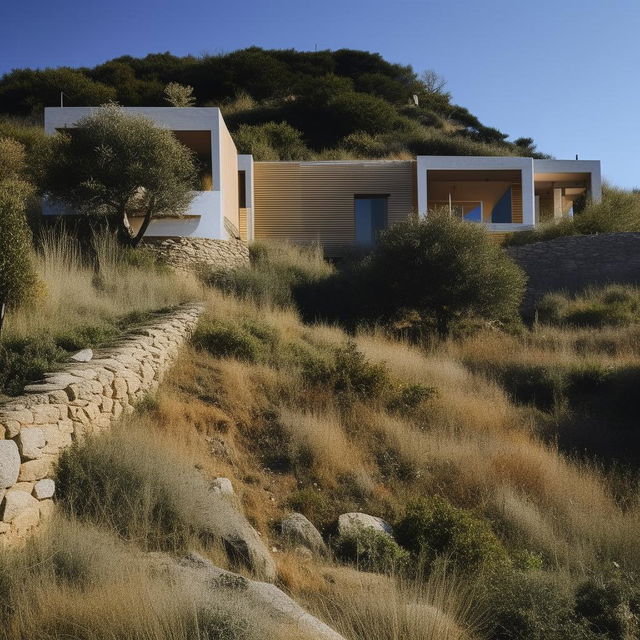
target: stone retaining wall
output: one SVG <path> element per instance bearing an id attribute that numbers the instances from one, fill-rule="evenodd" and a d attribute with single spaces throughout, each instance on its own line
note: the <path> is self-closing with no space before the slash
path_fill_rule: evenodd
<path id="1" fill-rule="evenodd" d="M 239 240 L 219 240 L 199 238 L 183 237 L 179 238 L 155 239 L 151 238 L 145 239 L 145 246 L 155 251 L 163 262 L 176 269 L 192 270 L 204 267 L 216 270 L 226 270 L 249 264 L 249 250 L 247 244 Z"/>
<path id="2" fill-rule="evenodd" d="M 55 485 L 51 475 L 60 451 L 85 435 L 107 429 L 124 413 L 133 412 L 133 405 L 147 394 L 155 391 L 178 349 L 194 329 L 202 307 L 198 305 L 185 305 L 152 324 L 147 325 L 126 336 L 112 347 L 96 351 L 89 362 L 68 364 L 56 372 L 45 375 L 45 380 L 25 387 L 25 394 L 0 405 L 0 546 L 21 539 L 52 511 Z"/>
<path id="3" fill-rule="evenodd" d="M 548 292 L 564 290 L 573 294 L 593 285 L 603 285 L 611 282 L 636 284 L 640 284 L 640 233 L 609 233 L 583 236 L 568 236 L 518 247 L 508 247 L 507 250 L 526 272 L 529 278 L 527 290 L 523 307 L 525 312 L 531 313 L 542 296 Z"/>

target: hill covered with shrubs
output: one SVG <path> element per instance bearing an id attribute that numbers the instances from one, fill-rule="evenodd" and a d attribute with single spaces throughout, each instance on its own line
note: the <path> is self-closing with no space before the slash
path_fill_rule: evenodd
<path id="1" fill-rule="evenodd" d="M 424 154 L 445 155 L 520 155 L 540 157 L 531 138 L 520 138 L 510 142 L 508 134 L 487 126 L 465 108 L 454 103 L 443 79 L 432 70 L 419 75 L 410 66 L 388 62 L 380 54 L 348 49 L 302 52 L 291 50 L 268 50 L 254 47 L 221 55 L 177 57 L 169 53 L 150 54 L 143 58 L 123 56 L 91 68 L 15 69 L 0 78 L 0 114 L 4 114 L 6 127 L 6 116 L 38 122 L 45 106 L 58 106 L 62 90 L 67 106 L 100 105 L 114 100 L 124 106 L 166 106 L 164 90 L 168 83 L 178 83 L 192 87 L 197 106 L 220 106 L 241 152 L 251 152 L 259 160 L 279 159 L 286 160 L 321 158 L 382 158 Z"/>

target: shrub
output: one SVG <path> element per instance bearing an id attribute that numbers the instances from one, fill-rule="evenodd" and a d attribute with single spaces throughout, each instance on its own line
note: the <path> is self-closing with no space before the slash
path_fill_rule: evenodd
<path id="1" fill-rule="evenodd" d="M 545 410 L 550 410 L 563 398 L 567 390 L 568 383 L 566 373 L 559 368 L 542 365 L 513 363 L 505 365 L 499 368 L 498 375 L 499 381 L 516 402 L 530 404 Z"/>
<path id="2" fill-rule="evenodd" d="M 631 285 L 607 285 L 600 288 L 591 288 L 579 294 L 571 295 L 559 293 L 548 294 L 542 298 L 538 306 L 538 321 L 547 324 L 601 328 L 607 326 L 627 326 L 634 323 L 640 322 L 640 289 Z"/>
<path id="3" fill-rule="evenodd" d="M 327 277 L 333 272 L 333 268 L 324 260 L 321 248 L 316 245 L 304 247 L 296 246 L 285 243 L 276 243 L 256 242 L 251 245 L 250 250 L 251 263 L 249 267 L 241 267 L 232 271 L 215 272 L 204 277 L 208 284 L 260 304 L 274 304 L 278 306 L 286 307 L 293 304 L 293 293 L 296 288 L 319 281 Z"/>
<path id="4" fill-rule="evenodd" d="M 237 513 L 222 500 L 215 500 L 210 493 L 205 478 L 190 465 L 175 458 L 175 451 L 158 440 L 154 435 L 138 430 L 118 429 L 107 434 L 89 436 L 64 451 L 59 461 L 56 473 L 57 500 L 64 513 L 81 521 L 111 528 L 122 537 L 134 541 L 148 549 L 183 549 L 192 538 L 215 536 L 228 523 L 237 522 Z"/>
<path id="5" fill-rule="evenodd" d="M 355 342 L 350 341 L 345 345 L 334 349 L 333 360 L 326 360 L 320 357 L 313 357 L 309 354 L 302 360 L 303 368 L 303 375 L 306 381 L 311 384 L 328 386 L 339 394 L 360 396 L 364 398 L 375 398 L 381 395 L 386 389 L 389 383 L 389 377 L 386 367 L 380 363 L 371 363 L 366 358 L 357 348 Z"/>
<path id="6" fill-rule="evenodd" d="M 516 571 L 505 571 L 486 583 L 485 605 L 487 612 L 486 635 L 495 640 L 564 640 L 568 638 L 579 638 L 583 640 L 595 640 L 601 636 L 590 633 L 586 625 L 574 614 L 574 602 L 570 587 L 559 582 L 551 575 L 538 571 L 524 573 Z"/>
<path id="7" fill-rule="evenodd" d="M 241 124 L 238 128 L 233 137 L 239 153 L 252 154 L 255 160 L 262 161 L 278 160 L 282 161 L 305 160 L 310 159 L 311 153 L 302 140 L 301 132 L 285 122 L 269 122 L 257 125 Z"/>
<path id="8" fill-rule="evenodd" d="M 8 139 L 0 139 L 0 157 L 8 155 L 7 164 L 0 164 L 0 305 L 16 306 L 28 300 L 33 296 L 37 279 L 32 261 L 32 239 L 25 215 L 26 203 L 32 192 L 30 185 L 19 178 L 20 166 L 24 161 L 24 149 L 20 144 Z M 0 311 L 0 331 L 2 327 L 2 316 Z"/>
<path id="9" fill-rule="evenodd" d="M 409 505 L 404 516 L 396 528 L 396 537 L 399 543 L 408 549 L 416 558 L 421 557 L 429 567 L 438 556 L 448 556 L 457 567 L 466 572 L 470 572 L 485 568 L 494 569 L 508 564 L 508 557 L 504 548 L 486 521 L 476 517 L 468 511 L 456 508 L 443 498 L 435 497 L 428 500 L 419 500 Z"/>
<path id="10" fill-rule="evenodd" d="M 312 487 L 307 487 L 291 493 L 287 500 L 287 504 L 291 509 L 304 515 L 312 522 L 316 523 L 319 529 L 323 530 L 327 524 L 334 516 L 334 512 L 331 504 L 326 494 Z"/>
<path id="11" fill-rule="evenodd" d="M 476 320 L 505 327 L 519 325 L 519 307 L 524 291 L 526 276 L 501 248 L 493 243 L 483 229 L 440 212 L 433 212 L 425 219 L 412 219 L 396 224 L 383 234 L 372 254 L 354 266 L 349 265 L 335 276 L 297 292 L 297 298 L 305 316 L 337 318 L 352 327 L 363 320 L 381 321 L 390 326 L 416 333 L 437 331 L 441 336 L 463 328 Z"/>
<path id="12" fill-rule="evenodd" d="M 408 552 L 398 545 L 388 534 L 368 528 L 360 528 L 356 531 L 342 535 L 335 539 L 333 546 L 338 556 L 343 560 L 356 563 L 359 569 L 366 571 L 381 572 L 391 572 L 401 570 L 408 561 L 409 556 Z"/>
<path id="13" fill-rule="evenodd" d="M 640 630 L 640 588 L 637 581 L 631 576 L 620 575 L 605 579 L 591 578 L 578 587 L 576 594 L 576 612 L 587 620 L 592 631 L 607 638 L 614 640 L 625 640 L 629 638 L 637 637 Z"/>
<path id="14" fill-rule="evenodd" d="M 205 320 L 200 322 L 192 338 L 193 344 L 198 348 L 208 351 L 216 357 L 230 357 L 251 362 L 255 362 L 268 358 L 270 348 L 275 343 L 276 335 L 266 327 L 247 321 L 241 324 L 227 324 L 217 320 Z"/>
<path id="15" fill-rule="evenodd" d="M 420 384 L 407 384 L 400 387 L 388 403 L 388 408 L 395 411 L 406 412 L 416 408 L 424 401 L 435 396 L 438 393 L 434 387 L 430 387 Z"/>

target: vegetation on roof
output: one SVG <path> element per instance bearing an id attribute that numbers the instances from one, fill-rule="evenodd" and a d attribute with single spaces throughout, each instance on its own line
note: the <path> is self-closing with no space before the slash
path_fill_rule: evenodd
<path id="1" fill-rule="evenodd" d="M 291 50 L 268 50 L 253 47 L 226 54 L 178 57 L 168 53 L 150 54 L 143 58 L 122 56 L 92 68 L 15 69 L 0 78 L 0 113 L 13 116 L 41 118 L 44 106 L 58 106 L 62 90 L 67 106 L 99 105 L 114 100 L 124 106 L 167 106 L 166 86 L 176 83 L 194 89 L 187 102 L 195 98 L 196 106 L 220 106 L 241 152 L 253 152 L 258 159 L 304 159 L 310 157 L 399 157 L 419 154 L 544 156 L 536 151 L 532 139 L 523 137 L 510 142 L 506 133 L 484 124 L 465 108 L 454 103 L 443 78 L 431 70 L 419 76 L 411 66 L 388 62 L 380 54 L 348 49 L 302 52 Z M 292 145 L 264 145 L 264 139 L 273 136 L 274 125 L 289 124 L 299 134 L 291 137 Z"/>

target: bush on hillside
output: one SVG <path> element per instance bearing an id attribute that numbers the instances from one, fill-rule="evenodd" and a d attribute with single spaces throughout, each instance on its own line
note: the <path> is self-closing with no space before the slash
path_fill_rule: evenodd
<path id="1" fill-rule="evenodd" d="M 404 568 L 409 559 L 409 553 L 398 545 L 392 537 L 385 533 L 368 528 L 358 528 L 360 529 L 338 536 L 332 543 L 337 556 L 343 560 L 355 563 L 359 570 L 377 572 L 397 572 Z"/>
<path id="2" fill-rule="evenodd" d="M 37 279 L 32 261 L 32 237 L 25 217 L 26 203 L 32 193 L 32 187 L 22 179 L 26 157 L 24 148 L 18 141 L 3 137 L 0 141 L 0 305 L 17 306 L 34 296 Z M 2 327 L 2 318 L 0 314 L 0 331 Z"/>
<path id="3" fill-rule="evenodd" d="M 519 325 L 519 308 L 524 292 L 526 276 L 502 248 L 493 243 L 486 232 L 477 226 L 451 218 L 446 212 L 433 212 L 425 219 L 410 219 L 395 225 L 381 235 L 379 242 L 371 254 L 359 263 L 345 265 L 340 272 L 322 282 L 297 289 L 294 293 L 304 316 L 311 318 L 337 319 L 352 327 L 363 321 L 380 321 L 390 327 L 414 334 L 437 332 L 441 336 L 481 323 L 510 328 Z"/>
<path id="4" fill-rule="evenodd" d="M 559 221 L 539 225 L 534 229 L 506 235 L 505 244 L 512 246 L 519 246 L 536 242 L 548 241 L 560 237 L 574 235 L 587 235 L 601 233 L 630 232 L 640 232 L 640 194 L 604 185 L 601 203 L 589 202 L 582 211 L 577 212 L 570 218 L 564 218 Z"/>
<path id="5" fill-rule="evenodd" d="M 277 243 L 255 242 L 250 247 L 250 266 L 205 274 L 204 278 L 207 283 L 223 290 L 259 304 L 272 304 L 285 307 L 293 304 L 293 290 L 297 287 L 311 284 L 327 277 L 333 272 L 333 268 L 324 260 L 321 249 L 318 245 L 306 246 L 297 246 L 285 243 Z"/>
<path id="6" fill-rule="evenodd" d="M 492 570 L 509 565 L 509 561 L 506 551 L 486 521 L 475 516 L 468 511 L 454 507 L 446 499 L 436 496 L 427 500 L 419 500 L 410 504 L 407 508 L 404 516 L 396 527 L 396 539 L 416 557 L 425 562 L 428 568 L 440 556 L 447 557 L 456 567 L 465 572 L 472 572 L 483 568 Z"/>
<path id="7" fill-rule="evenodd" d="M 306 160 L 311 157 L 311 153 L 302 140 L 301 133 L 285 122 L 269 122 L 257 125 L 241 124 L 234 134 L 234 140 L 239 153 L 252 154 L 255 161 L 269 161 L 278 160 L 283 161 Z"/>
<path id="8" fill-rule="evenodd" d="M 196 347 L 207 351 L 216 357 L 222 358 L 227 357 L 250 362 L 267 361 L 274 350 L 278 339 L 277 333 L 270 326 L 255 323 L 248 320 L 239 324 L 234 322 L 227 323 L 217 320 L 201 320 L 192 338 L 192 342 Z"/>
<path id="9" fill-rule="evenodd" d="M 191 539 L 214 537 L 227 522 L 237 522 L 237 515 L 233 508 L 222 501 L 213 500 L 205 478 L 192 465 L 175 458 L 175 451 L 159 442 L 154 436 L 139 430 L 127 431 L 119 429 L 105 434 L 88 436 L 82 441 L 77 441 L 62 453 L 56 470 L 56 488 L 57 502 L 67 516 L 83 521 L 110 528 L 123 538 L 135 541 L 145 549 L 183 549 Z"/>
<path id="10" fill-rule="evenodd" d="M 544 296 L 537 306 L 537 319 L 544 324 L 601 328 L 607 326 L 626 326 L 640 322 L 640 288 L 629 285 L 609 285 L 599 288 L 592 288 L 582 293 L 571 296 L 563 293 L 551 293 Z"/>

